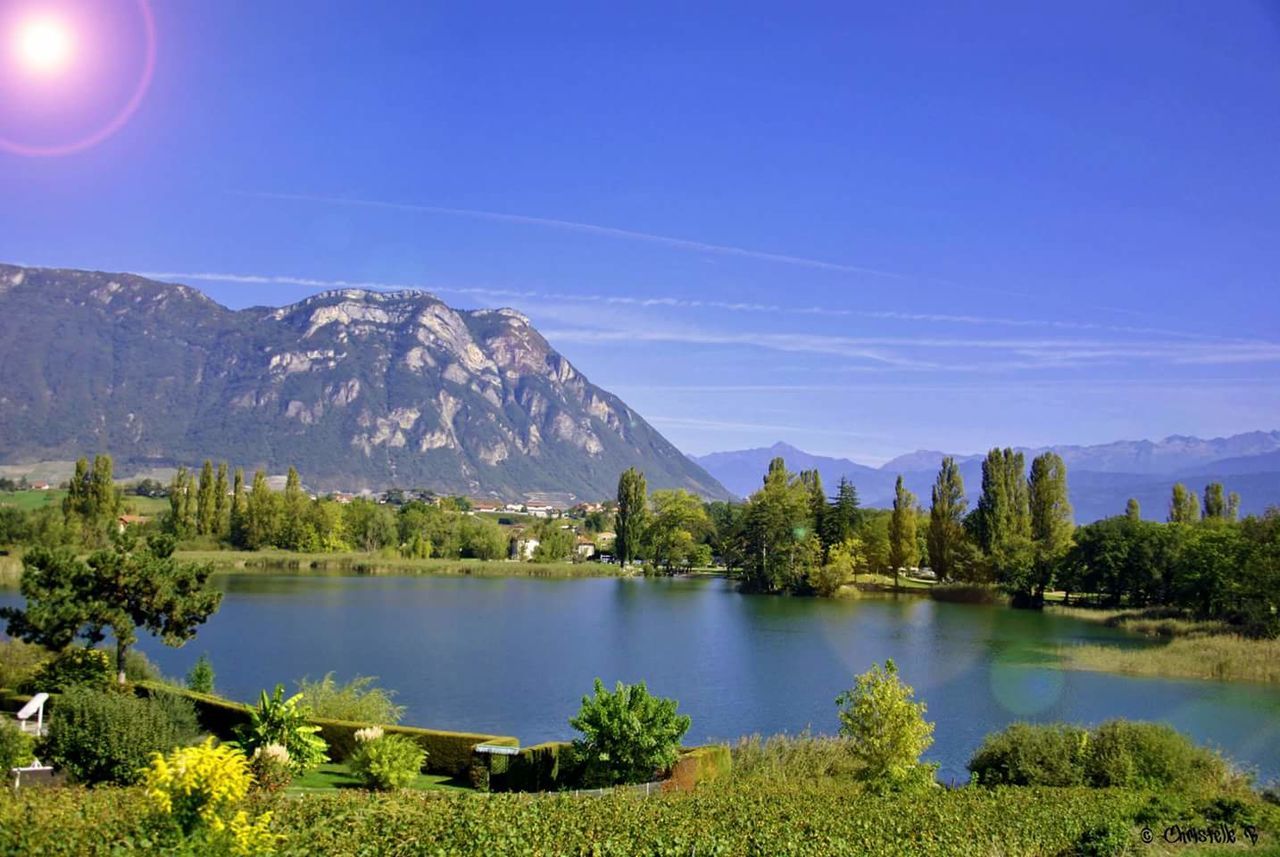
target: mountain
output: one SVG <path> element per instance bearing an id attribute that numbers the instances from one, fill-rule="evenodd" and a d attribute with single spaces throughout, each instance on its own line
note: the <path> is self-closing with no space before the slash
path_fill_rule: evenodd
<path id="1" fill-rule="evenodd" d="M 1259 431 L 1212 439 L 1172 436 L 1159 441 L 1123 441 L 1092 446 L 1021 448 L 1028 460 L 1051 448 L 1062 456 L 1068 467 L 1069 488 L 1077 522 L 1086 522 L 1122 513 L 1129 497 L 1138 499 L 1145 518 L 1164 520 L 1173 483 L 1181 481 L 1199 493 L 1205 484 L 1216 481 L 1241 495 L 1243 512 L 1254 515 L 1280 503 L 1280 431 Z M 843 475 L 856 484 L 862 504 L 881 508 L 891 505 L 896 475 L 902 474 L 905 484 L 926 506 L 943 452 L 923 450 L 900 456 L 876 468 L 843 459 L 812 455 L 781 442 L 772 447 L 711 454 L 694 458 L 732 492 L 744 497 L 758 489 L 771 457 L 782 456 L 791 470 L 818 469 L 829 492 Z M 972 509 L 980 492 L 982 455 L 955 455 Z"/>
<path id="2" fill-rule="evenodd" d="M 199 463 L 206 457 L 279 472 L 294 464 L 312 487 L 354 489 L 399 486 L 517 499 L 540 493 L 594 500 L 614 494 L 619 471 L 634 465 L 645 471 L 650 487 L 681 487 L 715 499 L 729 495 L 719 483 L 681 453 L 619 398 L 594 385 L 548 344 L 526 317 L 511 309 L 459 311 L 422 291 L 376 292 L 353 289 L 323 293 L 286 307 L 229 310 L 194 289 L 124 274 L 0 266 L 0 464 L 68 458 L 97 451 L 112 452 L 121 471 Z"/>

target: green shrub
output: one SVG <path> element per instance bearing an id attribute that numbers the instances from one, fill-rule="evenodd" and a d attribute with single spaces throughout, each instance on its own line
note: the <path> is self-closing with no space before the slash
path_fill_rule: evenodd
<path id="1" fill-rule="evenodd" d="M 851 739 L 853 756 L 861 765 L 860 777 L 877 786 L 898 786 L 919 781 L 919 756 L 932 744 L 933 724 L 925 720 L 926 704 L 914 702 L 914 690 L 899 680 L 896 666 L 890 658 L 882 668 L 877 664 L 856 679 L 855 686 L 838 697 L 840 734 Z"/>
<path id="2" fill-rule="evenodd" d="M 1196 746 L 1187 738 L 1164 724 L 1113 720 L 1100 725 L 1091 736 L 1085 758 L 1085 781 L 1094 787 L 1173 788 L 1188 790 L 1218 786 L 1229 778 L 1230 770 L 1222 758 L 1210 750 Z"/>
<path id="3" fill-rule="evenodd" d="M 968 769 L 982 786 L 1009 785 L 1076 786 L 1085 784 L 1084 763 L 1089 737 L 1085 729 L 1064 724 L 1038 725 L 1015 723 L 1000 732 L 989 735 L 968 763 Z"/>
<path id="4" fill-rule="evenodd" d="M 288 786 L 294 777 L 288 751 L 280 744 L 269 744 L 255 749 L 249 761 L 249 766 L 255 788 L 268 793 L 279 792 Z"/>
<path id="5" fill-rule="evenodd" d="M 1077 839 L 1072 854 L 1076 857 L 1117 857 L 1130 853 L 1131 837 L 1130 826 L 1125 820 L 1117 819 L 1084 830 Z"/>
<path id="6" fill-rule="evenodd" d="M 15 690 L 28 685 L 30 679 L 51 656 L 43 647 L 27 643 L 17 639 L 0 640 L 0 688 Z"/>
<path id="7" fill-rule="evenodd" d="M 103 650 L 72 646 L 58 653 L 32 674 L 21 689 L 29 693 L 61 693 L 75 687 L 105 688 L 111 685 L 115 679 L 110 657 Z"/>
<path id="8" fill-rule="evenodd" d="M 317 682 L 304 678 L 298 684 L 299 692 L 314 717 L 384 725 L 398 724 L 405 713 L 405 707 L 393 703 L 394 692 L 375 686 L 376 676 L 357 676 L 344 685 L 335 682 L 334 673 L 330 672 Z"/>
<path id="9" fill-rule="evenodd" d="M 195 737 L 195 715 L 189 703 L 177 697 L 148 699 L 136 697 L 113 690 L 105 691 L 74 687 L 61 695 L 52 711 L 46 736 L 37 751 L 40 758 L 60 769 L 79 782 L 131 784 L 137 781 L 151 754 L 191 743 Z"/>
<path id="10" fill-rule="evenodd" d="M 572 727 L 582 733 L 583 737 L 574 741 L 575 752 L 585 765 L 585 782 L 603 785 L 646 782 L 662 771 L 669 769 L 677 759 L 681 739 L 691 726 L 691 718 L 677 713 L 678 703 L 674 700 L 650 695 L 644 682 L 628 686 L 619 681 L 614 692 L 607 691 L 602 681 L 596 678 L 592 696 L 583 697 L 580 713 L 569 721 Z"/>
<path id="11" fill-rule="evenodd" d="M 426 760 L 426 754 L 416 742 L 402 735 L 386 734 L 376 727 L 361 731 L 364 739 L 357 742 L 357 750 L 348 763 L 349 768 L 368 788 L 381 791 L 387 791 L 404 788 L 410 785 L 421 772 L 422 767 Z"/>
<path id="12" fill-rule="evenodd" d="M 257 748 L 273 744 L 281 745 L 287 750 L 293 772 L 299 776 L 327 761 L 327 743 L 318 734 L 321 729 L 308 721 L 310 714 L 299 693 L 285 699 L 283 685 L 277 685 L 271 697 L 262 690 L 259 706 L 251 713 L 249 723 L 239 731 L 239 744 L 244 752 L 251 756 Z"/>
<path id="13" fill-rule="evenodd" d="M 7 777 L 9 769 L 13 767 L 25 766 L 31 762 L 33 758 L 34 740 L 32 736 L 22 731 L 15 720 L 5 716 L 0 719 L 0 776 Z"/>
<path id="14" fill-rule="evenodd" d="M 144 682 L 137 683 L 135 690 L 141 695 L 150 696 L 162 693 L 168 693 L 180 696 L 194 704 L 200 727 L 206 732 L 223 740 L 234 740 L 241 730 L 249 725 L 253 709 L 247 705 L 211 695 L 199 693 L 154 682 Z"/>
<path id="15" fill-rule="evenodd" d="M 207 655 L 202 654 L 187 674 L 185 679 L 187 688 L 192 691 L 205 694 L 213 694 L 215 685 L 215 674 L 210 660 Z"/>

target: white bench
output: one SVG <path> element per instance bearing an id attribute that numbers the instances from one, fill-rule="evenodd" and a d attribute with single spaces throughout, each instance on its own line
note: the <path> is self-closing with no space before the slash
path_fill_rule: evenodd
<path id="1" fill-rule="evenodd" d="M 48 693 L 43 692 L 35 694 L 32 699 L 16 714 L 22 732 L 40 737 L 44 736 L 43 714 L 44 706 L 49 697 Z M 30 720 L 34 715 L 36 719 L 34 723 Z"/>

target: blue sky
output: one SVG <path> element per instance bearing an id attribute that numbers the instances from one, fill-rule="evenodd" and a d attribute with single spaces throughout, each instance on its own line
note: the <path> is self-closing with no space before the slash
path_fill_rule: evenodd
<path id="1" fill-rule="evenodd" d="M 233 307 L 286 303 L 339 282 L 427 288 L 457 307 L 516 305 L 595 382 L 619 394 L 684 450 L 697 453 L 784 441 L 872 463 L 921 447 L 971 453 L 998 444 L 1085 443 L 1177 433 L 1215 435 L 1280 425 L 1280 13 L 1264 2 L 880 3 L 451 4 L 155 0 L 156 60 L 152 83 L 135 115 L 105 142 L 66 157 L 34 158 L 0 152 L 0 261 L 170 274 Z M 133 2 L 94 0 L 130 24 Z M 0 137 L 24 130 L 0 117 Z"/>

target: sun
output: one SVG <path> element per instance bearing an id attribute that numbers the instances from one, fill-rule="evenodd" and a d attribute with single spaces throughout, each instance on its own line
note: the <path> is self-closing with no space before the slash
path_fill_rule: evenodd
<path id="1" fill-rule="evenodd" d="M 29 72 L 44 76 L 51 76 L 62 72 L 72 61 L 74 50 L 74 39 L 70 28 L 63 22 L 54 17 L 44 16 L 29 19 L 20 23 L 16 29 L 14 43 L 19 64 Z"/>

